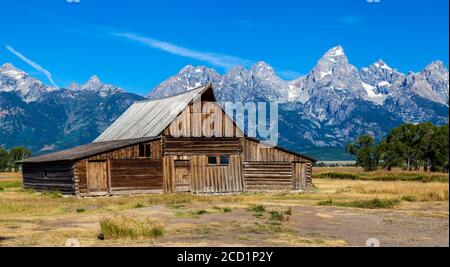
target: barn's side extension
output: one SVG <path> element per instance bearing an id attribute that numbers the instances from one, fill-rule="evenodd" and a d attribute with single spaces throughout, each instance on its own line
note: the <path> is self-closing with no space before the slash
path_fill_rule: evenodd
<path id="1" fill-rule="evenodd" d="M 277 191 L 310 190 L 312 183 L 311 176 L 313 159 L 278 147 L 267 147 L 255 139 L 246 137 L 236 125 L 215 102 L 215 97 L 211 86 L 206 86 L 169 98 L 136 102 L 100 136 L 93 143 L 58 152 L 21 161 L 23 167 L 24 187 L 40 191 L 57 191 L 65 194 L 84 195 L 191 192 L 195 194 L 232 193 L 251 191 Z M 200 113 L 192 102 L 196 96 L 201 96 L 201 109 L 210 108 L 220 111 L 221 125 L 212 122 L 212 134 L 206 137 L 202 128 L 210 117 Z M 177 130 L 190 137 L 180 137 L 175 134 Z M 198 125 L 193 123 L 198 118 L 202 123 Z"/>

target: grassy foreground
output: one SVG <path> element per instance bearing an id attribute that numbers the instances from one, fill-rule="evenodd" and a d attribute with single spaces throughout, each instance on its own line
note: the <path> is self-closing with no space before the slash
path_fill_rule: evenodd
<path id="1" fill-rule="evenodd" d="M 331 236 L 313 235 L 303 232 L 302 224 L 296 223 L 310 215 L 320 220 L 335 216 L 321 212 L 304 213 L 304 209 L 336 208 L 345 210 L 350 208 L 356 213 L 372 210 L 392 210 L 419 220 L 423 218 L 445 218 L 448 226 L 448 182 L 444 179 L 425 183 L 401 178 L 393 182 L 380 179 L 315 179 L 313 192 L 305 193 L 249 193 L 221 196 L 196 196 L 188 194 L 154 195 L 145 195 L 87 198 L 64 197 L 56 193 L 45 194 L 22 190 L 20 177 L 0 178 L 0 246 L 63 246 L 66 239 L 76 237 L 82 240 L 83 245 L 90 246 L 154 245 L 158 246 L 225 245 L 252 245 L 256 244 L 274 246 L 344 246 L 349 245 L 347 240 Z M 355 175 L 365 175 L 357 168 L 327 169 L 319 168 L 315 170 L 315 176 L 330 172 L 351 173 Z M 392 174 L 380 173 L 378 175 L 384 176 Z M 400 171 L 394 175 L 401 176 Z M 367 223 L 362 221 L 358 225 Z"/>
<path id="2" fill-rule="evenodd" d="M 313 177 L 316 179 L 332 179 L 355 180 L 378 181 L 408 181 L 425 182 L 423 183 L 432 182 L 444 182 L 448 183 L 449 179 L 449 173 L 436 173 L 420 171 L 406 171 L 398 169 L 395 169 L 391 171 L 380 170 L 372 172 L 364 172 L 361 168 L 353 167 L 322 167 L 320 168 L 316 168 Z"/>

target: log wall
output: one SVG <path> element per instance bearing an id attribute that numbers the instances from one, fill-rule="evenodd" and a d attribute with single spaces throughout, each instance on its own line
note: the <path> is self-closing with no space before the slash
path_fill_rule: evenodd
<path id="1" fill-rule="evenodd" d="M 24 163 L 22 167 L 23 177 L 23 185 L 25 189 L 32 189 L 38 191 L 49 191 L 60 192 L 66 194 L 75 194 L 74 173 L 73 166 L 73 162 L 55 162 L 51 163 L 47 163 L 43 164 L 35 163 Z"/>
<path id="2" fill-rule="evenodd" d="M 264 191 L 269 190 L 284 191 L 288 191 L 293 190 L 293 179 L 292 164 L 288 162 L 243 162 L 244 170 L 244 176 L 245 186 L 246 190 L 251 191 Z"/>
<path id="3" fill-rule="evenodd" d="M 255 173 L 254 167 L 265 165 L 270 169 L 270 166 L 275 167 L 274 172 L 282 166 L 275 166 L 279 163 L 288 163 L 290 167 L 291 179 L 290 184 L 291 182 L 290 190 L 301 190 L 306 191 L 312 189 L 312 161 L 300 156 L 276 147 L 268 147 L 254 140 L 243 137 L 242 141 L 243 151 L 244 171 L 245 172 L 246 166 L 252 170 L 247 172 L 244 178 L 247 190 L 270 190 L 270 187 L 267 180 L 263 183 L 251 176 Z M 286 178 L 280 180 L 275 177 L 266 176 L 274 181 L 272 190 L 287 190 L 288 188 Z M 286 164 L 286 169 L 285 174 L 288 173 Z M 261 185 L 256 186 L 258 183 Z M 248 183 L 249 188 L 247 188 Z"/>
<path id="4" fill-rule="evenodd" d="M 197 138 L 181 138 L 165 137 L 163 143 L 164 155 L 185 155 L 208 154 L 223 154 L 221 155 L 237 154 L 242 152 L 242 146 L 239 138 L 203 138 L 205 137 Z"/>

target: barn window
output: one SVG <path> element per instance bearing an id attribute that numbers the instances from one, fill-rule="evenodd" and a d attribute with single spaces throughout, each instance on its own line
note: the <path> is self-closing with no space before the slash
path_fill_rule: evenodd
<path id="1" fill-rule="evenodd" d="M 221 156 L 208 156 L 208 164 L 211 165 L 217 165 L 228 166 L 229 164 L 229 156 L 223 155 Z"/>
<path id="2" fill-rule="evenodd" d="M 216 165 L 218 164 L 217 160 L 217 157 L 215 156 L 209 156 L 208 159 L 208 164 L 211 165 Z"/>
<path id="3" fill-rule="evenodd" d="M 150 158 L 151 156 L 151 148 L 150 144 L 143 144 L 139 145 L 139 157 L 142 158 Z"/>
<path id="4" fill-rule="evenodd" d="M 220 156 L 220 165 L 229 165 L 229 156 Z"/>

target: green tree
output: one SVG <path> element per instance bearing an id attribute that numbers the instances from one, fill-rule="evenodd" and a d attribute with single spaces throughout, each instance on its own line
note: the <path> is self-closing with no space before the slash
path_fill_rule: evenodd
<path id="1" fill-rule="evenodd" d="M 17 163 L 16 162 L 20 160 L 25 159 L 31 156 L 32 152 L 28 149 L 23 147 L 15 147 L 11 149 L 9 153 L 9 161 L 10 169 L 14 171 L 18 171 L 19 167 Z"/>
<path id="2" fill-rule="evenodd" d="M 0 171 L 6 171 L 8 170 L 9 160 L 9 154 L 7 150 L 2 147 L 0 147 Z"/>
<path id="3" fill-rule="evenodd" d="M 430 167 L 434 149 L 432 140 L 436 132 L 438 131 L 439 127 L 434 126 L 432 123 L 422 123 L 416 126 L 417 130 L 417 134 L 419 138 L 417 145 L 418 155 L 422 165 L 426 172 Z"/>
<path id="4" fill-rule="evenodd" d="M 362 167 L 366 171 L 372 171 L 377 169 L 379 160 L 376 148 L 374 144 L 375 142 L 372 136 L 368 135 L 363 135 L 358 138 L 355 143 L 351 143 L 346 146 L 346 151 L 353 155 L 357 156 L 357 165 Z"/>
<path id="5" fill-rule="evenodd" d="M 433 134 L 430 139 L 430 148 L 428 152 L 430 163 L 430 170 L 434 172 L 439 171 L 449 171 L 449 126 L 445 125 L 436 129 L 436 130 Z"/>
<path id="6" fill-rule="evenodd" d="M 399 127 L 393 129 L 386 139 L 388 144 L 395 147 L 397 152 L 405 161 L 406 169 L 411 171 L 413 166 L 417 166 L 418 162 L 417 162 L 420 158 L 420 151 L 419 146 L 420 140 L 420 136 L 418 135 L 417 126 L 412 124 L 406 124 Z"/>
<path id="7" fill-rule="evenodd" d="M 392 168 L 404 165 L 404 160 L 402 156 L 403 154 L 403 149 L 401 145 L 397 143 L 397 144 L 390 143 L 386 140 L 384 140 L 379 144 L 377 145 L 376 150 L 379 160 L 380 158 L 381 165 L 389 171 L 393 170 L 392 169 Z"/>

